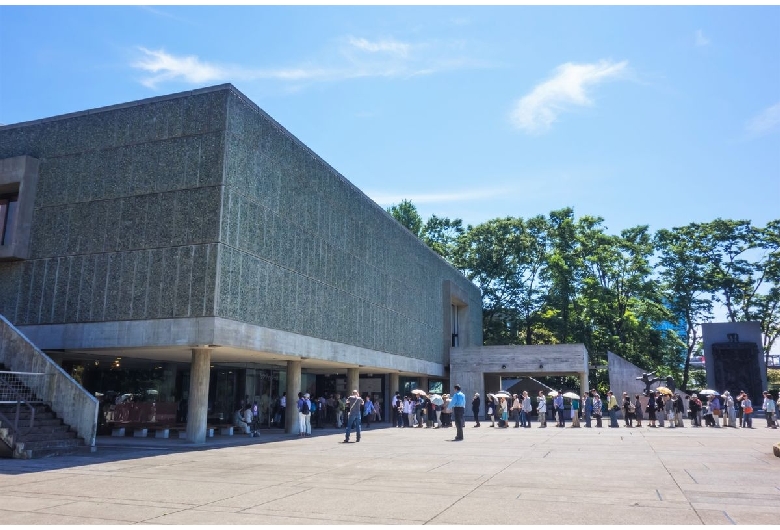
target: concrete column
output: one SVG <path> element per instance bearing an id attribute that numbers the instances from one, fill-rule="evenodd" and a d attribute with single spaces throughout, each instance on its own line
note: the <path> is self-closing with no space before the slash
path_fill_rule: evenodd
<path id="1" fill-rule="evenodd" d="M 389 377 L 389 388 L 387 394 L 389 398 L 386 402 L 390 403 L 392 399 L 396 392 L 400 392 L 399 383 L 399 373 L 391 373 Z"/>
<path id="2" fill-rule="evenodd" d="M 287 366 L 286 393 L 287 393 L 285 417 L 285 432 L 289 434 L 299 434 L 300 430 L 298 422 L 298 412 L 297 408 L 298 394 L 301 390 L 301 371 L 302 361 L 288 361 Z"/>
<path id="3" fill-rule="evenodd" d="M 186 431 L 187 441 L 193 443 L 204 443 L 206 439 L 209 383 L 210 377 L 210 358 L 211 348 L 193 348 L 192 353 L 188 402 L 188 410 Z"/>
<path id="4" fill-rule="evenodd" d="M 427 393 L 428 391 L 428 377 L 418 377 L 418 382 L 417 380 L 418 387 Z"/>
<path id="5" fill-rule="evenodd" d="M 389 376 L 387 389 L 385 393 L 385 409 L 383 412 L 383 419 L 384 417 L 389 424 L 394 417 L 394 412 L 392 409 L 392 399 L 396 392 L 400 392 L 399 383 L 399 373 L 391 373 Z"/>
<path id="6" fill-rule="evenodd" d="M 589 389 L 588 373 L 586 372 L 582 372 L 584 373 L 580 373 L 580 386 L 581 390 L 580 393 L 582 395 L 587 395 L 590 388 Z"/>
<path id="7" fill-rule="evenodd" d="M 347 381 L 346 396 L 352 395 L 352 391 L 356 388 L 360 392 L 359 381 L 359 368 L 347 368 Z"/>

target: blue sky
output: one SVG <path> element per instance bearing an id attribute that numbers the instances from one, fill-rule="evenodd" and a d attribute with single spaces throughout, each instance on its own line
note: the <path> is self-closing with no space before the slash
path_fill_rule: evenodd
<path id="1" fill-rule="evenodd" d="M 0 11 L 0 123 L 9 124 L 229 82 L 233 84 L 382 207 L 411 198 L 422 215 L 458 217 L 471 225 L 505 215 L 528 217 L 569 206 L 579 215 L 600 215 L 611 232 L 645 223 L 654 230 L 722 217 L 749 219 L 761 226 L 780 215 L 780 6 L 562 7 L 250 6 L 226 7 L 186 6 L 1 6 Z"/>

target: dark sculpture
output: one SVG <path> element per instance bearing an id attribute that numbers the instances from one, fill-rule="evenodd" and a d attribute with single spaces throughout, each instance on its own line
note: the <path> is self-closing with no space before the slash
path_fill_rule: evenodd
<path id="1" fill-rule="evenodd" d="M 666 379 L 666 387 L 674 394 L 676 390 L 676 385 L 673 377 L 671 376 L 667 376 Z"/>
<path id="2" fill-rule="evenodd" d="M 657 377 L 654 377 L 654 372 L 650 372 L 648 373 L 643 373 L 642 377 L 637 377 L 636 379 L 641 381 L 645 383 L 646 387 L 642 394 L 647 397 L 650 393 L 650 386 L 656 382 L 661 381 L 661 379 Z"/>

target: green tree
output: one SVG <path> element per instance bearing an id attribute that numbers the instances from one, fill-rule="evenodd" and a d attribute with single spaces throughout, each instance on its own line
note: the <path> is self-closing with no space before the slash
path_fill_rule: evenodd
<path id="1" fill-rule="evenodd" d="M 526 221 L 520 218 L 509 217 L 491 220 L 474 227 L 470 226 L 458 240 L 453 256 L 453 263 L 471 280 L 481 288 L 483 296 L 484 341 L 488 344 L 534 344 L 534 330 L 547 292 L 542 273 L 547 262 L 546 241 L 546 222 L 542 215 Z"/>
<path id="2" fill-rule="evenodd" d="M 583 308 L 583 317 L 589 328 L 584 338 L 593 359 L 604 362 L 607 351 L 612 351 L 640 366 L 656 368 L 660 365 L 672 362 L 683 355 L 674 348 L 677 341 L 673 332 L 664 329 L 663 323 L 671 320 L 671 315 L 662 303 L 658 282 L 652 276 L 650 261 L 653 254 L 652 239 L 647 226 L 639 226 L 623 230 L 618 236 L 607 234 L 600 218 L 586 217 L 581 219 L 583 227 L 579 235 L 581 258 L 585 268 L 580 297 Z M 683 363 L 680 357 L 678 366 Z"/>
<path id="3" fill-rule="evenodd" d="M 711 320 L 713 313 L 713 301 L 710 295 L 711 283 L 707 277 L 708 265 L 697 225 L 659 230 L 655 236 L 655 243 L 658 256 L 658 263 L 661 267 L 659 274 L 664 290 L 664 298 L 672 314 L 685 323 L 686 335 L 685 339 L 686 355 L 683 370 L 682 388 L 687 388 L 690 375 L 690 357 L 701 341 L 699 330 L 702 322 Z"/>
<path id="4" fill-rule="evenodd" d="M 422 219 L 413 203 L 409 200 L 404 199 L 400 204 L 390 206 L 386 211 L 417 237 L 421 237 L 423 223 Z"/>
<path id="5" fill-rule="evenodd" d="M 573 209 L 567 208 L 550 212 L 548 219 L 548 235 L 549 245 L 548 262 L 544 274 L 550 286 L 547 296 L 546 310 L 544 318 L 559 343 L 573 342 L 574 325 L 573 320 L 577 313 L 575 306 L 578 284 L 583 266 L 578 249 L 577 226 L 575 222 Z"/>
<path id="6" fill-rule="evenodd" d="M 427 245 L 445 259 L 451 261 L 457 242 L 458 238 L 462 236 L 464 232 L 461 219 L 450 219 L 446 217 L 439 217 L 433 214 L 426 222 L 421 231 L 421 238 Z"/>
<path id="7" fill-rule="evenodd" d="M 763 348 L 766 358 L 766 364 L 768 364 L 769 354 L 780 334 L 780 220 L 774 220 L 769 222 L 765 228 L 758 231 L 758 245 L 760 249 L 759 261 L 757 267 L 756 293 L 752 297 L 751 304 L 746 310 L 746 320 L 760 322 L 763 335 Z M 766 287 L 763 291 L 759 290 L 762 285 Z"/>

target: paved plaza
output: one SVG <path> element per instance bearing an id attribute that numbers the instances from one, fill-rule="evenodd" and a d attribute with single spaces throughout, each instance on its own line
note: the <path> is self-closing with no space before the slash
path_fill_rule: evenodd
<path id="1" fill-rule="evenodd" d="M 263 433 L 260 438 L 234 437 L 212 438 L 202 447 L 176 440 L 99 438 L 96 453 L 36 460 L 0 460 L 1 524 L 257 524 L 268 525 L 291 524 L 488 524 L 566 524 L 778 524 L 780 520 L 780 459 L 772 455 L 772 445 L 780 441 L 780 432 L 757 424 L 755 429 L 676 428 L 560 429 L 556 427 L 523 429 L 473 428 L 469 421 L 463 442 L 452 442 L 454 429 L 402 429 L 372 426 L 357 443 L 343 444 L 340 430 L 315 430 L 313 437 L 301 439 L 280 433 Z"/>

